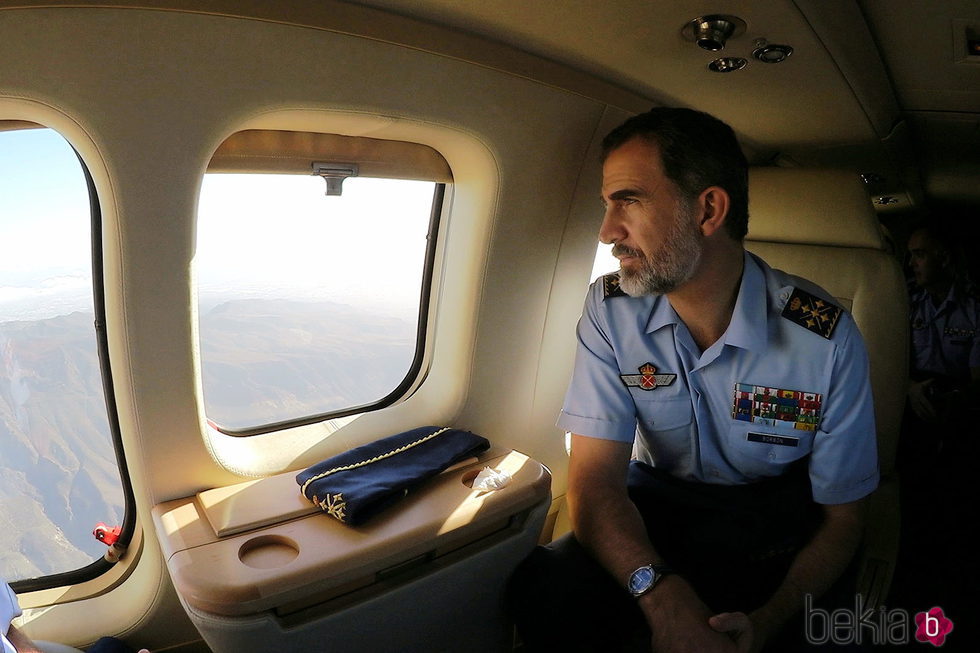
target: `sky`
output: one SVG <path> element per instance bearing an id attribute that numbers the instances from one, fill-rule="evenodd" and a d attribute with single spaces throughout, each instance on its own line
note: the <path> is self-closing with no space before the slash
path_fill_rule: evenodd
<path id="1" fill-rule="evenodd" d="M 432 182 L 352 178 L 345 181 L 342 197 L 325 196 L 325 181 L 314 176 L 213 174 L 205 176 L 199 209 L 195 265 L 200 296 L 237 287 L 243 296 L 341 301 L 416 320 L 434 187 Z"/>
<path id="2" fill-rule="evenodd" d="M 61 137 L 51 130 L 36 129 L 0 133 L 0 321 L 15 319 L 39 319 L 91 305 L 89 201 L 80 165 L 73 151 Z"/>
<path id="3" fill-rule="evenodd" d="M 223 297 L 271 297 L 304 300 L 327 300 L 358 304 L 415 322 L 434 183 L 354 178 L 345 183 L 342 197 L 326 197 L 322 178 L 298 175 L 249 175 L 207 174 L 200 199 L 195 267 L 201 297 L 218 292 Z M 72 149 L 60 135 L 49 129 L 0 132 L 0 322 L 16 319 L 41 319 L 78 310 L 92 310 L 89 201 L 80 165 Z"/>

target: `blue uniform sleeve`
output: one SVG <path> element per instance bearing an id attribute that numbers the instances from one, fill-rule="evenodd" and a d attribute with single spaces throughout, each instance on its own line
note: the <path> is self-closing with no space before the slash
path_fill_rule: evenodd
<path id="1" fill-rule="evenodd" d="M 3 578 L 0 578 L 0 634 L 2 641 L 0 644 L 0 650 L 7 651 L 7 650 L 14 651 L 13 646 L 8 644 L 6 638 L 12 619 L 21 615 L 21 611 L 17 601 L 17 596 Z"/>
<path id="2" fill-rule="evenodd" d="M 609 333 L 609 326 L 603 311 L 603 296 L 601 284 L 596 282 L 590 289 L 582 316 L 577 327 L 577 349 L 573 374 L 557 425 L 564 430 L 581 435 L 630 443 L 634 440 L 636 425 L 636 409 L 628 390 L 621 380 L 619 368 L 612 345 L 613 334 Z"/>
<path id="3" fill-rule="evenodd" d="M 823 504 L 840 504 L 858 500 L 871 493 L 878 486 L 879 474 L 877 454 L 877 439 L 867 353 L 862 338 L 850 315 L 845 313 L 838 327 L 843 333 L 833 356 L 830 386 L 823 410 L 823 418 L 815 440 L 809 468 L 814 501 Z"/>

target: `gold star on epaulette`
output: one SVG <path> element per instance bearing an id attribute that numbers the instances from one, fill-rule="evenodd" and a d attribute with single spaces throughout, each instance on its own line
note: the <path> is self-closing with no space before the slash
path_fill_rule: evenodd
<path id="1" fill-rule="evenodd" d="M 829 340 L 843 311 L 843 309 L 798 288 L 794 289 L 781 314 L 785 318 Z"/>
<path id="2" fill-rule="evenodd" d="M 620 279 L 619 272 L 613 272 L 603 276 L 603 284 L 604 298 L 628 296 L 620 287 Z"/>

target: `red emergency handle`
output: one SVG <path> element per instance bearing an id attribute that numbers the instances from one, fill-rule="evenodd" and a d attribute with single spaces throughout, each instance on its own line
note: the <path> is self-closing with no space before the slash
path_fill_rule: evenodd
<path id="1" fill-rule="evenodd" d="M 100 521 L 93 530 L 94 537 L 108 546 L 111 546 L 117 542 L 121 532 L 121 526 L 110 527 Z"/>

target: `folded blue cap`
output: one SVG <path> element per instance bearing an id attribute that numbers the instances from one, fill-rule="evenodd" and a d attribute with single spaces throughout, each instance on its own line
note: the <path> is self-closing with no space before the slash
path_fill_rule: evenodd
<path id="1" fill-rule="evenodd" d="M 371 442 L 315 464 L 297 475 L 296 480 L 301 488 L 301 493 L 325 512 L 345 523 L 355 525 L 363 522 L 407 494 L 409 489 L 454 464 L 489 448 L 489 440 L 470 432 L 446 427 L 428 426 L 407 431 Z"/>

